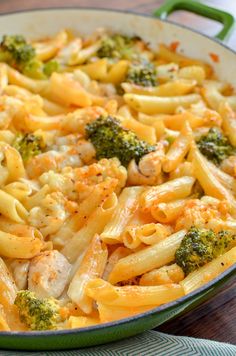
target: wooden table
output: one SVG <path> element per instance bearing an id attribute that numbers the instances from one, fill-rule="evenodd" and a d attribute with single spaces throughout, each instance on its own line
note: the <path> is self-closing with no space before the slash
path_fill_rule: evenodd
<path id="1" fill-rule="evenodd" d="M 158 328 L 159 331 L 177 335 L 182 335 L 202 338 L 206 338 L 224 342 L 236 343 L 236 332 L 235 311 L 236 305 L 235 301 L 236 293 L 236 282 L 230 282 L 224 288 L 215 298 L 205 303 L 197 309 L 171 322 L 168 322 Z M 124 9 L 140 13 L 150 13 L 164 2 L 163 0 L 135 0 L 131 1 L 125 0 L 56 0 L 49 0 L 45 1 L 39 0 L 0 0 L 0 12 L 15 11 L 13 10 L 36 8 L 59 6 L 69 6 L 92 7 L 110 8 L 124 10 Z M 200 30 L 204 28 L 204 33 L 212 35 L 218 31 L 220 25 L 205 19 L 199 18 L 193 15 L 182 11 L 171 15 L 172 20 L 183 23 L 186 25 Z M 236 18 L 236 1 L 232 0 L 209 0 L 204 3 L 230 11 Z M 227 44 L 236 50 L 236 29 Z"/>

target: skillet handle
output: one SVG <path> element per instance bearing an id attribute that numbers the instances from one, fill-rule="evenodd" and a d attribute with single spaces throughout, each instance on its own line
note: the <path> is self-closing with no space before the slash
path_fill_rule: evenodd
<path id="1" fill-rule="evenodd" d="M 161 7 L 154 11 L 153 15 L 165 20 L 170 14 L 176 10 L 186 10 L 203 16 L 217 21 L 223 24 L 223 29 L 214 37 L 221 41 L 225 40 L 233 28 L 235 21 L 234 17 L 229 13 L 206 5 L 197 1 L 189 0 L 167 0 Z"/>

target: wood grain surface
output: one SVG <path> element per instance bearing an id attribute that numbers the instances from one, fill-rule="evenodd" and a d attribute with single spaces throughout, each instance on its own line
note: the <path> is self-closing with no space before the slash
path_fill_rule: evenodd
<path id="1" fill-rule="evenodd" d="M 195 310 L 161 326 L 157 330 L 168 333 L 178 335 L 182 335 L 200 338 L 205 338 L 224 342 L 228 342 L 236 344 L 236 329 L 235 314 L 236 304 L 235 300 L 236 294 L 236 280 L 226 285 L 220 293 L 212 299 L 206 302 Z M 45 1 L 41 0 L 0 0 L 0 13 L 26 9 L 39 8 L 67 6 L 90 7 L 108 8 L 133 11 L 139 13 L 146 13 L 150 14 L 164 2 L 163 0 L 133 0 L 131 1 L 125 0 L 49 0 Z M 179 11 L 171 15 L 171 19 L 174 21 L 196 29 L 212 36 L 220 29 L 219 24 L 214 22 L 183 11 Z M 236 16 L 236 0 L 209 0 L 203 2 L 211 6 L 217 7 L 228 11 Z M 228 45 L 236 50 L 236 29 L 227 43 Z"/>

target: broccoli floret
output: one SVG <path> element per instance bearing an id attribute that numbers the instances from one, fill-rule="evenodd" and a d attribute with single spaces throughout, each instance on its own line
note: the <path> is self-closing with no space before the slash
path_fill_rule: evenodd
<path id="1" fill-rule="evenodd" d="M 24 134 L 20 133 L 18 134 L 17 134 L 15 139 L 13 143 L 13 147 L 17 149 L 21 155 L 23 160 L 26 161 L 31 158 L 43 152 L 44 144 L 42 138 L 33 134 Z"/>
<path id="2" fill-rule="evenodd" d="M 49 61 L 50 62 L 45 63 L 35 58 L 25 64 L 22 70 L 22 73 L 27 76 L 36 79 L 46 79 L 51 76 L 52 73 L 55 72 L 59 71 L 59 64 L 57 61 L 53 60 Z"/>
<path id="3" fill-rule="evenodd" d="M 43 70 L 44 68 L 44 63 L 39 60 L 35 58 L 26 63 L 22 69 L 22 73 L 25 75 L 34 79 L 45 79 L 47 78 Z"/>
<path id="4" fill-rule="evenodd" d="M 87 138 L 91 141 L 95 148 L 96 152 L 96 159 L 117 157 L 120 161 L 122 165 L 126 167 L 132 159 L 136 159 L 137 164 L 143 155 L 155 150 L 155 147 L 150 145 L 146 142 L 138 139 L 136 135 L 132 132 L 123 128 L 118 120 L 110 116 L 105 117 L 101 116 L 100 118 L 91 123 L 86 125 L 86 132 Z"/>
<path id="5" fill-rule="evenodd" d="M 18 67 L 18 68 L 23 66 L 29 61 L 35 57 L 35 49 L 28 43 L 26 41 L 24 37 L 20 35 L 4 35 L 2 41 L 0 45 L 0 60 L 8 63 L 13 66 Z"/>
<path id="6" fill-rule="evenodd" d="M 157 84 L 157 73 L 155 68 L 153 64 L 148 62 L 144 62 L 142 63 L 134 63 L 130 65 L 127 75 L 126 80 L 128 82 L 147 87 L 156 86 Z"/>
<path id="7" fill-rule="evenodd" d="M 130 37 L 118 34 L 112 34 L 114 35 L 104 37 L 101 42 L 101 45 L 97 53 L 97 56 L 101 58 L 105 58 L 103 57 L 109 58 L 126 59 L 130 59 L 134 53 L 135 49 L 134 51 L 135 38 L 130 38 Z"/>
<path id="8" fill-rule="evenodd" d="M 58 72 L 60 68 L 59 67 L 59 63 L 55 60 L 51 60 L 47 62 L 44 65 L 43 71 L 46 76 L 46 77 L 50 77 L 53 72 Z"/>
<path id="9" fill-rule="evenodd" d="M 35 49 L 30 45 L 32 44 L 27 43 L 24 37 L 20 35 L 12 35 L 14 36 L 4 35 L 0 47 L 0 61 L 5 62 L 14 67 L 25 75 L 35 79 L 47 79 L 54 72 L 59 70 L 59 66 L 58 62 L 54 60 L 44 63 L 36 58 L 36 53 Z"/>
<path id="10" fill-rule="evenodd" d="M 220 164 L 223 160 L 232 154 L 234 154 L 235 150 L 232 146 L 227 138 L 221 132 L 218 128 L 211 128 L 207 134 L 207 135 L 202 136 L 200 139 L 197 143 L 198 147 L 203 155 L 205 155 L 208 159 L 212 161 L 216 164 Z"/>
<path id="11" fill-rule="evenodd" d="M 27 290 L 22 290 L 18 292 L 14 303 L 17 307 L 19 312 L 20 320 L 32 330 L 48 330 L 57 329 L 58 325 L 62 320 L 60 313 L 60 309 L 57 301 L 52 298 L 48 298 L 40 299 L 36 297 L 35 293 L 31 292 Z"/>
<path id="12" fill-rule="evenodd" d="M 187 275 L 202 266 L 211 261 L 225 252 L 231 247 L 233 242 L 236 236 L 227 231 L 221 231 L 218 233 L 213 232 L 215 231 L 204 229 L 199 229 L 195 227 L 192 227 L 185 236 L 182 241 L 180 246 L 175 253 L 176 263 L 182 268 L 186 275 Z"/>

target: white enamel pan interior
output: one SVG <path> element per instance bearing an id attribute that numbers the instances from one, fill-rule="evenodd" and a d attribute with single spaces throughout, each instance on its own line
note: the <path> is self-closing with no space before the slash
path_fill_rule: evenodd
<path id="1" fill-rule="evenodd" d="M 96 9 L 63 8 L 61 9 L 56 9 L 34 10 L 3 15 L 0 18 L 0 36 L 7 34 L 22 34 L 29 38 L 38 38 L 54 34 L 58 31 L 64 28 L 68 28 L 83 34 L 89 34 L 100 27 L 105 27 L 114 31 L 123 33 L 129 35 L 137 35 L 149 43 L 153 49 L 157 48 L 158 43 L 162 43 L 169 44 L 174 41 L 179 41 L 180 43 L 178 50 L 182 53 L 194 58 L 204 60 L 211 64 L 219 78 L 230 83 L 236 87 L 236 77 L 235 73 L 236 57 L 236 53 L 221 43 L 206 36 L 194 31 L 176 24 L 146 15 L 140 15 L 124 12 Z M 211 52 L 219 56 L 219 62 L 215 63 L 210 56 Z"/>

